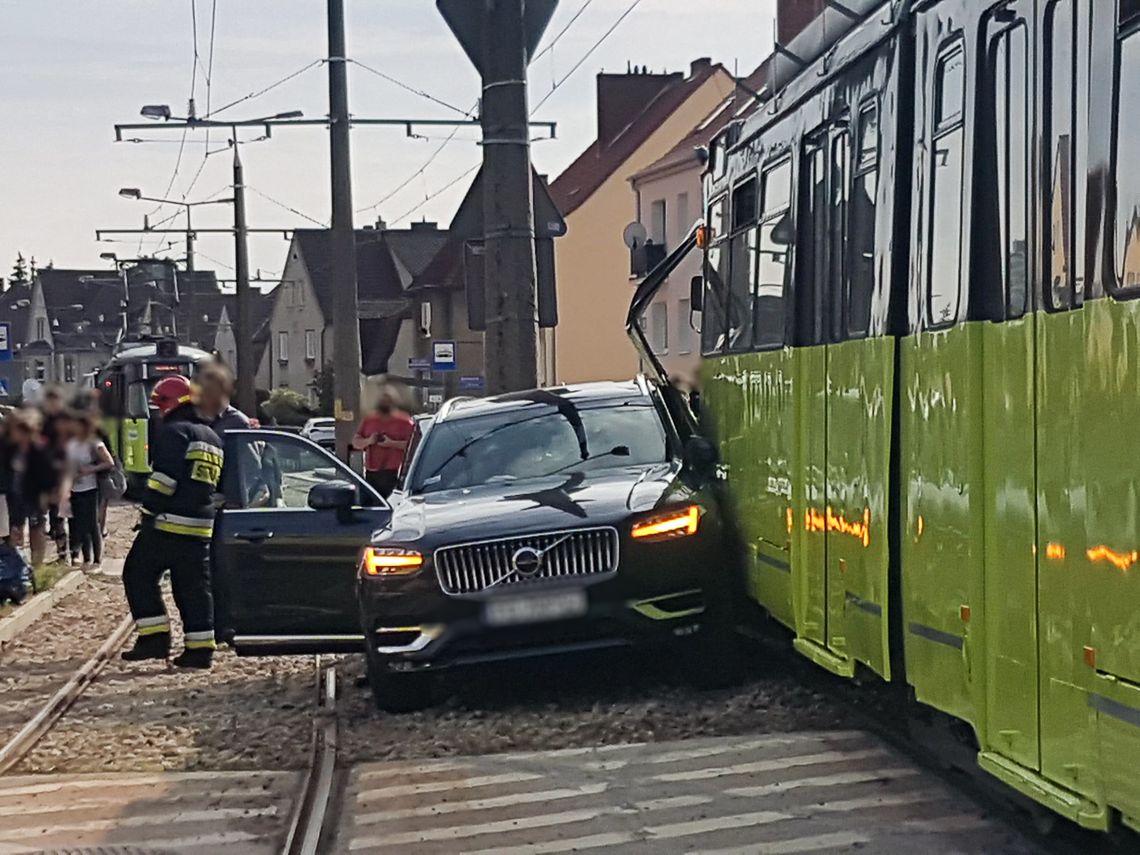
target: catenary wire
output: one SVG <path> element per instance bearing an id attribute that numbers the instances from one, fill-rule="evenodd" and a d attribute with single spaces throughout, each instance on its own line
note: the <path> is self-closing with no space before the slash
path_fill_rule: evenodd
<path id="1" fill-rule="evenodd" d="M 349 62 L 402 89 L 469 118 L 474 118 L 474 109 L 466 111 L 423 90 L 414 87 L 388 74 L 353 58 Z"/>

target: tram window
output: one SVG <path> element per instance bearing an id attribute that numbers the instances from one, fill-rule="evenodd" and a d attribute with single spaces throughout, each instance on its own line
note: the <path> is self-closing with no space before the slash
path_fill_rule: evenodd
<path id="1" fill-rule="evenodd" d="M 766 170 L 764 177 L 763 200 L 763 210 L 765 218 L 776 212 L 790 207 L 792 186 L 791 175 L 791 159 L 784 159 Z"/>
<path id="2" fill-rule="evenodd" d="M 848 134 L 843 132 L 834 137 L 831 144 L 831 168 L 832 174 L 830 192 L 831 221 L 829 228 L 830 247 L 829 252 L 828 300 L 831 307 L 832 335 L 834 341 L 844 340 L 842 304 L 846 261 L 845 257 L 847 221 Z"/>
<path id="3" fill-rule="evenodd" d="M 875 241 L 878 176 L 879 127 L 877 104 L 873 101 L 865 104 L 859 115 L 857 165 L 852 184 L 849 205 L 847 252 L 847 331 L 850 336 L 861 337 L 868 333 L 870 325 L 871 303 L 875 286 Z"/>
<path id="4" fill-rule="evenodd" d="M 1136 19 L 1140 19 L 1140 0 L 1119 0 L 1119 22 L 1123 26 L 1133 23 Z"/>
<path id="5" fill-rule="evenodd" d="M 727 346 L 729 350 L 736 351 L 748 350 L 752 345 L 753 318 L 754 310 L 753 300 L 755 292 L 756 274 L 757 227 L 753 227 L 736 233 L 730 238 L 729 247 L 731 277 L 727 310 Z"/>
<path id="6" fill-rule="evenodd" d="M 750 226 L 757 221 L 757 180 L 753 177 L 736 188 L 733 193 L 732 216 L 733 231 Z"/>
<path id="7" fill-rule="evenodd" d="M 964 50 L 959 44 L 939 60 L 935 77 L 936 95 L 936 120 L 933 147 L 932 205 L 929 239 L 929 322 L 936 327 L 952 325 L 957 319 L 962 259 L 962 216 L 964 128 Z"/>
<path id="8" fill-rule="evenodd" d="M 803 346 L 819 344 L 823 341 L 823 327 L 821 298 L 826 267 L 828 211 L 827 206 L 827 150 L 819 140 L 811 140 L 805 147 L 802 164 L 801 196 L 803 209 L 799 238 L 800 251 L 796 257 L 796 273 L 797 279 L 795 317 L 796 343 Z"/>
<path id="9" fill-rule="evenodd" d="M 782 347 L 785 343 L 786 314 L 784 298 L 789 249 L 795 239 L 790 207 L 792 187 L 791 160 L 786 158 L 765 168 L 763 179 L 763 207 L 759 232 L 759 255 L 754 307 L 754 345 L 758 350 Z"/>
<path id="10" fill-rule="evenodd" d="M 1046 76 L 1048 86 L 1046 100 L 1049 180 L 1046 199 L 1049 207 L 1045 217 L 1048 281 L 1046 296 L 1049 310 L 1068 309 L 1072 303 L 1073 250 L 1072 235 L 1073 219 L 1072 196 L 1072 176 L 1074 87 L 1073 50 L 1074 16 L 1071 0 L 1059 0 L 1048 9 L 1047 50 L 1048 69 Z"/>
<path id="11" fill-rule="evenodd" d="M 1120 41 L 1117 73 L 1119 102 L 1114 112 L 1117 124 L 1115 139 L 1116 182 L 1117 188 L 1115 255 L 1118 280 L 1118 293 L 1140 294 L 1140 174 L 1128 159 L 1140 135 L 1140 29 Z M 1137 14 L 1140 15 L 1140 0 L 1136 0 Z"/>
<path id="12" fill-rule="evenodd" d="M 721 352 L 724 348 L 724 336 L 727 317 L 726 307 L 729 260 L 725 215 L 726 210 L 725 197 L 721 196 L 710 204 L 707 223 L 713 228 L 713 241 L 706 252 L 704 271 L 705 290 L 702 309 L 701 339 L 702 353 L 709 354 Z"/>
<path id="13" fill-rule="evenodd" d="M 1027 308 L 1028 282 L 1028 259 L 1027 254 L 1029 187 L 1029 126 L 1028 122 L 1029 94 L 1027 72 L 1027 37 L 1026 28 L 1022 25 L 1005 31 L 996 42 L 994 53 L 994 97 L 998 208 L 1000 240 L 1000 269 L 1005 297 L 1005 316 L 1011 319 L 1023 316 Z"/>

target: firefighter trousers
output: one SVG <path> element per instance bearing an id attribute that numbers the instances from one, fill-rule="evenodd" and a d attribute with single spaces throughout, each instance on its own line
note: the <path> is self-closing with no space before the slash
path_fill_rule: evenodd
<path id="1" fill-rule="evenodd" d="M 170 570 L 173 595 L 183 622 L 186 649 L 215 647 L 213 627 L 213 601 L 210 568 L 210 542 L 204 539 L 158 531 L 144 523 L 133 544 L 124 564 L 123 579 L 127 600 L 140 637 L 171 632 L 160 588 L 161 577 L 166 570 Z"/>

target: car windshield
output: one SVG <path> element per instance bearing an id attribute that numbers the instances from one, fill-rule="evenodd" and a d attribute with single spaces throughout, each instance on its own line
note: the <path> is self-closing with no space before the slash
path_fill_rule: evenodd
<path id="1" fill-rule="evenodd" d="M 427 435 L 410 477 L 411 493 L 428 493 L 498 482 L 502 483 L 569 472 L 660 463 L 668 460 L 667 437 L 656 408 L 646 399 L 603 402 L 579 407 L 565 401 L 559 407 L 531 406 L 487 415 L 437 422 Z"/>

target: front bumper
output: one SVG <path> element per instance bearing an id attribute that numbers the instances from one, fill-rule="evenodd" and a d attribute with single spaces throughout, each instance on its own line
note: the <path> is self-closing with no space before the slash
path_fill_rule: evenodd
<path id="1" fill-rule="evenodd" d="M 715 619 L 709 604 L 716 601 L 712 589 L 724 572 L 718 549 L 710 549 L 700 535 L 683 541 L 630 545 L 623 542 L 620 570 L 608 577 L 561 579 L 499 591 L 457 596 L 443 594 L 430 561 L 413 577 L 386 579 L 362 578 L 360 589 L 361 620 L 369 655 L 377 666 L 392 672 L 433 671 L 499 661 L 690 640 L 701 633 L 707 622 Z M 571 618 L 497 626 L 487 621 L 487 604 L 509 598 L 577 592 L 586 597 L 585 612 Z"/>

